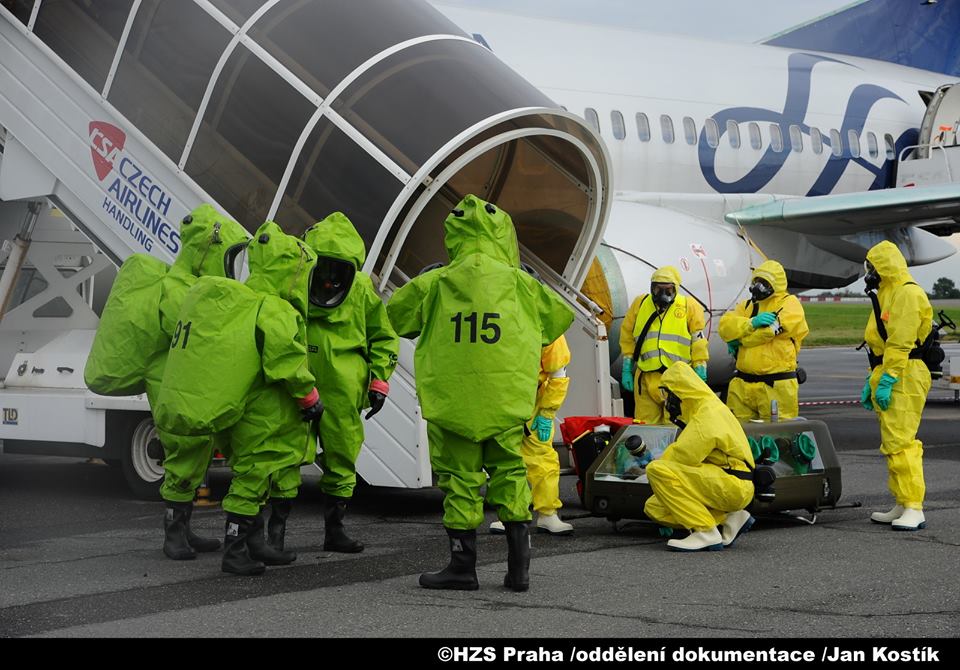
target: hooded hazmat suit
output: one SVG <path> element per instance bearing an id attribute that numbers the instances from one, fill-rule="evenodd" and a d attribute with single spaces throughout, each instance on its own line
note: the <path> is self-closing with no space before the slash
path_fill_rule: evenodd
<path id="1" fill-rule="evenodd" d="M 336 212 L 307 230 L 303 238 L 316 255 L 351 262 L 357 271 L 345 300 L 335 307 L 320 307 L 310 304 L 308 314 L 308 358 L 325 410 L 320 422 L 322 449 L 319 459 L 323 472 L 319 485 L 324 493 L 343 498 L 351 498 L 356 481 L 355 465 L 365 435 L 359 410 L 369 405 L 368 392 L 372 381 L 387 382 L 396 365 L 399 346 L 398 338 L 390 323 L 385 307 L 368 276 L 360 271 L 367 256 L 363 241 L 346 215 Z"/>
<path id="2" fill-rule="evenodd" d="M 731 512 L 742 510 L 750 504 L 755 493 L 752 482 L 727 473 L 724 468 L 747 473 L 755 465 L 743 428 L 730 411 L 688 365 L 677 362 L 662 375 L 661 383 L 681 399 L 682 417 L 687 425 L 659 458 L 647 464 L 646 473 L 654 495 L 645 502 L 644 512 L 648 517 L 665 526 L 701 531 L 715 530 Z"/>
<path id="3" fill-rule="evenodd" d="M 444 494 L 444 527 L 471 531 L 483 522 L 481 487 L 487 485 L 487 501 L 499 508 L 499 520 L 506 522 L 529 522 L 531 498 L 520 450 L 524 423 L 534 415 L 541 349 L 560 337 L 572 323 L 573 313 L 560 297 L 520 268 L 516 231 L 508 214 L 469 194 L 444 221 L 445 244 L 451 264 L 416 277 L 393 295 L 386 307 L 392 324 L 401 337 L 419 337 L 415 355 L 417 392 L 428 430 L 432 466 Z"/>
<path id="4" fill-rule="evenodd" d="M 889 489 L 899 505 L 907 509 L 921 510 L 925 495 L 925 487 L 922 463 L 922 442 L 916 438 L 922 413 L 931 384 L 931 375 L 923 360 L 911 357 L 911 351 L 926 339 L 932 329 L 932 308 L 924 290 L 914 283 L 902 254 L 894 244 L 884 240 L 869 250 L 866 257 L 881 278 L 877 294 L 887 337 L 885 341 L 880 335 L 873 312 L 869 315 L 864 337 L 873 355 L 882 359 L 870 375 L 871 398 L 879 420 L 881 435 L 881 452 L 887 459 Z M 898 380 L 893 384 L 888 409 L 882 410 L 876 400 L 877 386 L 884 374 Z"/>
<path id="5" fill-rule="evenodd" d="M 230 428 L 230 463 L 234 476 L 222 507 L 226 512 L 246 516 L 257 515 L 275 476 L 280 472 L 315 458 L 315 445 L 297 407 L 312 406 L 318 395 L 307 363 L 305 318 L 310 277 L 316 258 L 303 242 L 284 233 L 274 222 L 267 222 L 258 229 L 248 248 L 250 276 L 245 285 L 230 279 L 204 277 L 186 295 L 179 317 L 181 335 L 174 335 L 155 414 L 161 430 L 182 435 L 204 435 Z M 282 497 L 295 497 L 300 477 L 288 483 Z"/>
<path id="6" fill-rule="evenodd" d="M 123 395 L 146 391 L 151 408 L 157 407 L 160 384 L 184 297 L 200 276 L 225 277 L 225 253 L 231 247 L 248 239 L 248 234 L 239 224 L 221 214 L 208 203 L 193 210 L 183 221 L 180 228 L 181 248 L 175 262 L 168 268 L 160 261 L 142 254 L 133 255 L 125 261 L 111 290 L 85 370 L 85 378 L 92 391 L 107 395 Z M 226 440 L 220 435 L 193 436 L 173 435 L 158 430 L 163 447 L 165 476 L 161 489 L 162 498 L 172 502 L 191 502 L 202 481 L 215 449 L 226 450 Z"/>
<path id="7" fill-rule="evenodd" d="M 633 368 L 633 388 L 635 403 L 634 419 L 649 424 L 665 424 L 670 422 L 659 390 L 661 374 L 675 361 L 683 361 L 695 367 L 706 364 L 709 358 L 708 343 L 702 336 L 702 330 L 705 326 L 705 316 L 702 306 L 694 299 L 680 294 L 681 277 L 678 270 L 670 265 L 656 269 L 651 278 L 651 283 L 674 283 L 676 299 L 662 314 L 658 314 L 651 294 L 644 294 L 634 299 L 620 327 L 620 347 L 624 360 L 637 358 Z M 636 342 L 648 322 L 649 326 L 642 342 Z"/>
<path id="8" fill-rule="evenodd" d="M 798 299 L 787 292 L 787 279 L 782 264 L 769 260 L 762 263 L 753 273 L 751 282 L 761 278 L 774 289 L 773 295 L 758 302 L 748 299 L 723 315 L 719 324 L 719 334 L 727 342 L 739 341 L 736 365 L 737 373 L 729 384 L 727 404 L 736 417 L 742 421 L 760 418 L 767 421 L 771 420 L 771 400 L 777 400 L 779 417 L 783 420 L 798 417 L 798 382 L 796 378 L 797 358 L 803 340 L 809 332 L 802 305 Z M 753 317 L 764 312 L 774 313 L 777 319 L 772 325 L 755 328 L 751 324 Z M 782 378 L 765 380 L 759 379 L 773 374 Z"/>

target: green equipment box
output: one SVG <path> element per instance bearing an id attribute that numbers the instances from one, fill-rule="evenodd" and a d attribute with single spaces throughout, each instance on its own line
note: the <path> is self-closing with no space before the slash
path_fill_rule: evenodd
<path id="1" fill-rule="evenodd" d="M 826 424 L 821 421 L 799 419 L 774 423 L 764 422 L 750 422 L 742 424 L 755 455 L 767 449 L 777 476 L 775 484 L 775 500 L 768 502 L 754 501 L 748 509 L 755 515 L 802 509 L 812 513 L 837 505 L 842 491 L 840 465 Z M 593 514 L 611 519 L 644 519 L 643 506 L 652 493 L 643 465 L 629 451 L 625 443 L 634 435 L 641 436 L 654 459 L 659 458 L 669 444 L 675 440 L 678 428 L 672 425 L 633 424 L 619 430 L 588 470 L 585 480 L 584 504 Z"/>

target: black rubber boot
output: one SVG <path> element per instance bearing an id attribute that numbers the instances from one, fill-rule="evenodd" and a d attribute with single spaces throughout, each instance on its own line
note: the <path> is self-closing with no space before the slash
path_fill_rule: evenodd
<path id="1" fill-rule="evenodd" d="M 448 566 L 439 572 L 420 574 L 419 583 L 422 587 L 430 589 L 461 590 L 477 590 L 479 586 L 476 570 L 476 530 L 458 530 L 446 528 L 449 539 L 451 557 Z"/>
<path id="2" fill-rule="evenodd" d="M 504 522 L 508 546 L 508 571 L 504 578 L 504 586 L 518 592 L 527 591 L 529 587 L 529 568 L 531 552 L 528 522 Z"/>
<path id="3" fill-rule="evenodd" d="M 256 517 L 228 513 L 227 517 L 224 544 L 224 551 L 221 568 L 225 572 L 246 576 L 262 574 L 265 570 L 264 564 L 251 558 L 248 547 L 248 536 L 255 523 Z"/>
<path id="4" fill-rule="evenodd" d="M 365 545 L 348 537 L 343 530 L 343 520 L 346 513 L 348 499 L 327 494 L 325 498 L 325 506 L 324 510 L 325 528 L 324 550 L 345 553 L 358 553 L 363 551 Z"/>
<path id="5" fill-rule="evenodd" d="M 282 552 L 284 548 L 286 523 L 292 509 L 292 500 L 288 499 L 270 498 L 271 515 L 267 523 L 267 543 L 276 550 Z"/>
<path id="6" fill-rule="evenodd" d="M 165 537 L 163 547 L 164 554 L 172 560 L 191 560 L 196 558 L 196 553 L 189 544 L 187 534 L 189 516 L 192 509 L 192 502 L 177 502 L 167 501 L 164 522 Z"/>
<path id="7" fill-rule="evenodd" d="M 249 554 L 252 559 L 260 561 L 267 566 L 286 565 L 296 560 L 297 554 L 292 551 L 279 551 L 266 542 L 264 536 L 264 523 L 262 515 L 258 514 L 253 520 L 253 524 L 250 528 L 247 539 L 247 545 L 249 549 Z"/>
<path id="8" fill-rule="evenodd" d="M 190 547 L 197 552 L 204 553 L 213 552 L 220 549 L 221 543 L 218 539 L 201 537 L 193 533 L 190 527 L 190 521 L 193 509 L 193 503 L 187 508 L 186 529 L 186 538 Z"/>

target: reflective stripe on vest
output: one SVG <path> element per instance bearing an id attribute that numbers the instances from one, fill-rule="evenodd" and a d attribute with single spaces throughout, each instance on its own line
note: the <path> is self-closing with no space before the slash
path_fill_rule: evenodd
<path id="1" fill-rule="evenodd" d="M 638 369 L 642 371 L 656 371 L 677 361 L 690 362 L 692 341 L 687 322 L 687 300 L 685 296 L 677 296 L 662 318 L 654 318 L 642 343 L 637 344 L 640 348 Z M 637 315 L 633 337 L 638 337 L 642 328 L 656 308 L 652 300 L 643 300 Z"/>

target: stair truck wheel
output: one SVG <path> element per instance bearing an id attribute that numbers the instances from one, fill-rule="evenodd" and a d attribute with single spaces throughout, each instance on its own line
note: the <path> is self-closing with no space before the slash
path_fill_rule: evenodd
<path id="1" fill-rule="evenodd" d="M 146 500 L 160 500 L 160 488 L 164 474 L 163 461 L 164 453 L 151 414 L 147 412 L 119 412 L 116 420 L 108 423 L 108 438 L 112 443 L 112 453 L 119 457 L 121 471 L 126 482 L 132 493 L 138 498 Z"/>

